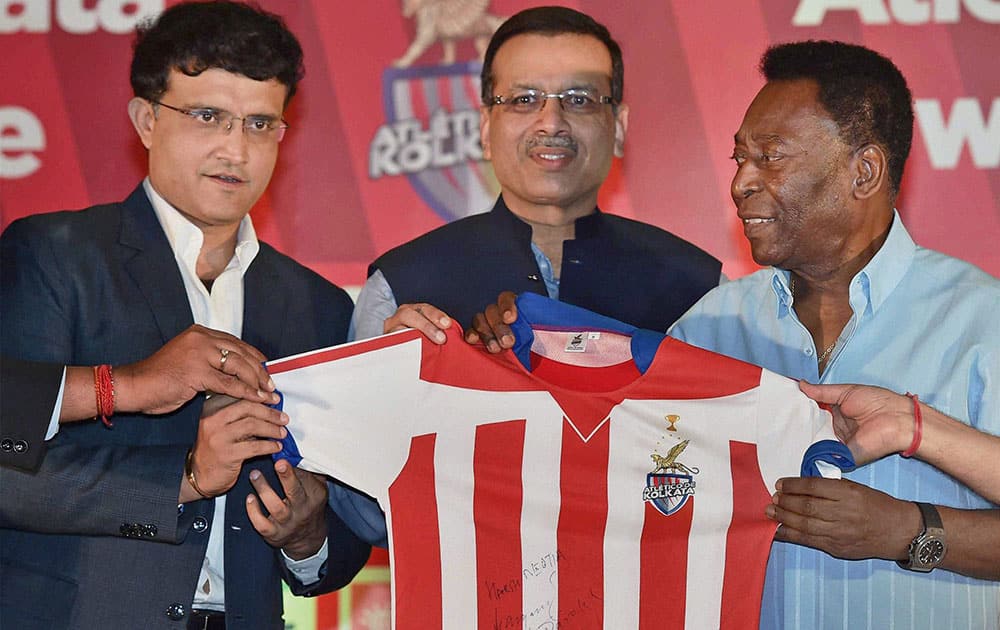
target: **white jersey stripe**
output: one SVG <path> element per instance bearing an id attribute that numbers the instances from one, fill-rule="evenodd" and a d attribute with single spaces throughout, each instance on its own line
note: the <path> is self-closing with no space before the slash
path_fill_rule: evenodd
<path id="1" fill-rule="evenodd" d="M 521 524 L 522 548 L 522 607 L 526 627 L 535 627 L 536 622 L 556 616 L 558 609 L 558 547 L 557 543 L 558 509 L 534 510 L 525 514 Z M 524 505 L 552 505 L 551 498 L 559 496 L 561 473 L 561 446 L 562 424 L 544 419 L 561 416 L 561 410 L 549 400 L 540 400 L 532 406 L 544 412 L 526 422 L 524 456 L 522 470 Z"/>
<path id="2" fill-rule="evenodd" d="M 641 539 L 645 507 L 641 499 L 646 479 L 636 480 L 634 461 L 650 461 L 651 448 L 642 441 L 643 428 L 637 423 L 617 422 L 617 411 L 612 413 L 608 473 L 608 520 L 604 546 L 605 586 L 604 608 L 606 624 L 613 621 L 613 627 L 625 630 L 637 629 L 639 625 L 639 614 Z"/>
<path id="3" fill-rule="evenodd" d="M 435 454 L 435 469 L 455 471 L 445 479 L 437 479 L 437 506 L 440 524 L 442 591 L 442 628 L 477 628 L 477 580 L 475 560 L 476 539 L 473 524 L 473 460 L 476 423 L 452 423 L 447 432 L 438 433 Z"/>

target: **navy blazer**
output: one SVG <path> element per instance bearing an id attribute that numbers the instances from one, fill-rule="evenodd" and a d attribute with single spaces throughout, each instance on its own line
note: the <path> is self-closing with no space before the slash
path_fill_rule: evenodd
<path id="1" fill-rule="evenodd" d="M 719 284 L 722 263 L 691 243 L 655 226 L 598 211 L 575 221 L 575 239 L 564 241 L 559 300 L 641 328 L 664 331 L 704 294 Z M 385 253 L 370 266 L 369 274 L 381 269 L 398 304 L 426 302 L 439 308 L 467 328 L 475 314 L 494 302 L 501 291 L 548 294 L 531 247 L 532 228 L 511 212 L 500 197 L 491 211 L 451 222 Z"/>
<path id="2" fill-rule="evenodd" d="M 44 440 L 52 415 L 62 379 L 63 365 L 31 362 L 0 356 L 0 466 L 13 466 L 27 470 L 37 469 L 45 448 Z"/>
<path id="3" fill-rule="evenodd" d="M 62 426 L 35 475 L 0 469 L 4 493 L 0 522 L 0 619 L 12 628 L 184 628 L 205 553 L 215 501 L 199 501 L 177 506 L 185 454 L 195 439 L 203 400 L 198 397 L 178 410 L 162 416 L 116 415 L 111 431 L 96 422 Z M 0 321 L 2 353 L 19 358 L 75 365 L 125 364 L 147 357 L 194 322 L 175 257 L 141 185 L 122 203 L 29 217 L 12 223 L 0 238 Z M 296 581 L 275 551 L 259 536 L 247 517 L 243 498 L 252 491 L 247 474 L 260 468 L 273 488 L 280 489 L 269 457 L 245 464 L 226 502 L 224 560 L 228 629 L 283 628 L 281 577 L 299 594 L 314 595 L 344 586 L 364 564 L 370 550 L 328 508 L 329 558 L 322 581 L 307 587 Z M 243 338 L 271 359 L 345 341 L 352 304 L 345 292 L 263 243 L 245 278 Z"/>

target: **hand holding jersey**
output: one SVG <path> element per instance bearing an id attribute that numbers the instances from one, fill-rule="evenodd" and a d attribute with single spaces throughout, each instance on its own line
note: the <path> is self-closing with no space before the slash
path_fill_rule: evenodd
<path id="1" fill-rule="evenodd" d="M 726 620 L 758 619 L 765 561 L 775 526 L 763 516 L 778 478 L 799 473 L 802 454 L 808 454 L 804 470 L 815 470 L 815 456 L 846 467 L 850 462 L 848 450 L 835 440 L 828 415 L 799 393 L 793 380 L 535 295 L 524 295 L 516 351 L 495 357 L 457 340 L 457 327 L 448 331 L 453 343 L 436 346 L 414 330 L 273 362 L 269 366 L 291 420 L 282 456 L 304 468 L 329 474 L 378 498 L 389 521 L 396 627 L 484 627 L 499 619 L 563 620 L 585 614 L 593 625 L 618 628 L 651 624 L 665 605 L 683 615 L 688 628 L 717 626 Z"/>

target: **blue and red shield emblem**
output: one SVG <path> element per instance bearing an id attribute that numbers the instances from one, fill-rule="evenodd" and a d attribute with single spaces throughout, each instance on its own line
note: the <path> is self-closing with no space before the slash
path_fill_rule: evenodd
<path id="1" fill-rule="evenodd" d="M 377 130 L 369 151 L 369 177 L 375 179 L 387 175 L 406 175 L 414 189 L 442 218 L 449 221 L 491 209 L 500 190 L 491 167 L 483 158 L 479 139 L 480 61 L 439 66 L 386 69 L 383 74 L 383 103 L 387 122 Z"/>
<path id="2" fill-rule="evenodd" d="M 644 501 L 651 502 L 656 509 L 665 516 L 669 516 L 683 508 L 690 498 L 692 500 L 695 490 L 695 483 L 691 475 L 654 473 L 648 473 L 646 487 L 643 493 Z"/>

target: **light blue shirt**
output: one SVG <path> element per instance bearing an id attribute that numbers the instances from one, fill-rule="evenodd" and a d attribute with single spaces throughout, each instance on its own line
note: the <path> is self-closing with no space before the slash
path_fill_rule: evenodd
<path id="1" fill-rule="evenodd" d="M 794 311 L 788 271 L 770 268 L 718 287 L 701 299 L 671 328 L 670 335 L 694 345 L 739 358 L 793 378 L 826 383 L 864 383 L 918 394 L 924 402 L 987 433 L 1000 433 L 1000 281 L 966 262 L 915 245 L 896 212 L 890 234 L 876 255 L 852 280 L 849 299 L 854 314 L 843 330 L 822 376 L 818 372 L 814 342 Z M 1000 583 L 972 579 L 939 569 L 927 574 L 910 572 L 884 560 L 844 561 L 812 549 L 786 543 L 774 543 L 769 563 L 761 619 L 761 628 L 885 629 L 894 628 L 941 630 L 997 629 L 1000 624 Z M 925 463 L 892 455 L 844 476 L 899 498 L 970 509 L 995 507 L 961 484 Z"/>

